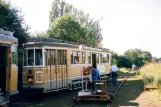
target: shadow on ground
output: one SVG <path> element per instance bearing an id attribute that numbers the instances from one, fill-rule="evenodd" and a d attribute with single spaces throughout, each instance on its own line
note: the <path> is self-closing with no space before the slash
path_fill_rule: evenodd
<path id="1" fill-rule="evenodd" d="M 120 89 L 115 98 L 114 98 L 112 103 L 110 107 L 130 106 L 130 107 L 133 106 L 135 107 L 138 106 L 140 105 L 136 102 L 132 102 L 132 101 L 137 99 L 144 90 L 144 85 L 142 80 L 138 78 L 137 73 L 131 73 L 129 78 L 123 85 Z"/>
<path id="2" fill-rule="evenodd" d="M 125 106 L 129 107 L 128 106 L 132 107 L 130 106 L 136 107 L 140 105 L 136 102 L 131 102 L 134 100 L 139 97 L 142 92 L 144 91 L 143 89 L 144 85 L 142 80 L 138 78 L 137 74 L 139 73 L 130 73 L 130 76 L 126 82 L 124 82 L 123 86 L 122 86 L 113 100 L 112 104 L 110 104 L 110 107 L 118 107 L 122 106 L 121 107 Z M 106 101 L 81 101 L 76 105 L 73 107 L 106 107 L 108 104 L 108 102 Z M 113 92 L 114 94 L 114 89 L 115 91 L 117 87 L 113 86 L 110 81 L 108 85 L 108 91 Z M 121 82 L 120 80 L 119 83 Z"/>

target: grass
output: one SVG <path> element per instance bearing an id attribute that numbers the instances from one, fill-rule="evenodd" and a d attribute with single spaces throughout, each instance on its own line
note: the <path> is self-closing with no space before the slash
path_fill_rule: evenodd
<path id="1" fill-rule="evenodd" d="M 112 103 L 111 105 L 110 103 L 110 107 L 129 107 L 127 106 L 134 107 L 161 107 L 161 101 L 160 101 L 161 99 L 158 93 L 159 93 L 159 90 L 148 91 L 144 91 L 144 83 L 142 79 L 142 76 L 138 74 L 140 73 L 138 72 L 132 72 L 131 71 L 130 76 L 125 82 L 118 92 Z"/>
<path id="2" fill-rule="evenodd" d="M 145 65 L 140 69 L 140 74 L 142 77 L 142 79 L 144 83 L 144 87 L 147 88 L 160 88 L 161 90 L 161 64 L 157 63 L 149 63 Z"/>
<path id="3" fill-rule="evenodd" d="M 120 68 L 118 72 L 118 75 L 125 73 L 131 70 L 127 68 Z"/>

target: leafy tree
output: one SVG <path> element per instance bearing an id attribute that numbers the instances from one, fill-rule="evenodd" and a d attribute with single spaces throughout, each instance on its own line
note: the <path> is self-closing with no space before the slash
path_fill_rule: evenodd
<path id="1" fill-rule="evenodd" d="M 4 28 L 2 29 L 7 30 L 14 32 L 14 37 L 18 38 L 19 45 L 18 46 L 18 63 L 19 75 L 18 73 L 19 82 L 22 82 L 22 70 L 23 62 L 22 64 L 23 58 L 22 60 L 23 56 L 22 56 L 23 54 L 22 43 L 26 42 L 26 41 L 28 37 L 28 32 L 27 32 L 29 28 L 25 23 L 23 19 L 23 15 L 21 15 L 21 11 L 18 10 L 18 9 L 11 7 L 11 4 L 4 1 L 0 0 L 0 28 Z"/>
<path id="2" fill-rule="evenodd" d="M 45 31 L 37 32 L 36 30 L 36 32 L 29 34 L 33 37 L 48 37 L 48 33 Z"/>
<path id="3" fill-rule="evenodd" d="M 10 4 L 5 2 L 1 0 L 0 1 L 0 28 L 1 28 L 15 32 L 14 33 L 14 37 L 18 38 L 19 43 L 21 44 L 25 42 L 26 42 L 26 38 L 28 38 L 28 32 L 27 32 L 29 28 L 25 23 L 23 20 L 23 16 L 19 14 L 22 12 L 14 8 L 12 8 Z"/>
<path id="4" fill-rule="evenodd" d="M 127 56 L 115 54 L 113 55 L 112 56 L 112 63 L 113 63 L 117 64 L 118 67 L 122 67 L 131 68 L 132 64 L 132 62 L 130 61 L 131 60 L 126 57 Z"/>
<path id="5" fill-rule="evenodd" d="M 58 17 L 59 17 L 60 7 L 59 8 L 60 4 L 60 0 L 54 0 L 52 4 L 52 8 L 49 15 L 49 27 L 50 27 L 52 22 Z"/>
<path id="6" fill-rule="evenodd" d="M 98 46 L 98 45 L 102 40 L 103 38 L 101 33 L 101 29 L 98 21 L 94 21 L 94 20 L 89 18 L 89 14 L 85 14 L 82 10 L 79 10 L 71 5 L 64 1 L 59 2 L 61 1 L 59 0 L 54 0 L 52 4 L 52 8 L 50 12 L 49 19 L 49 29 L 53 29 L 51 28 L 50 28 L 54 22 L 55 22 L 56 18 L 61 17 L 59 16 L 69 15 L 73 16 L 76 21 L 84 28 L 85 32 L 87 32 L 86 35 L 89 31 L 90 32 L 87 37 L 82 37 L 78 38 L 77 37 L 78 41 L 88 44 L 86 45 L 94 46 Z M 81 34 L 80 36 L 82 36 Z M 73 42 L 75 42 L 74 40 Z"/>
<path id="7" fill-rule="evenodd" d="M 139 67 L 143 66 L 144 64 L 151 61 L 152 60 L 152 56 L 150 52 L 139 50 L 141 49 L 129 49 L 131 50 L 127 50 L 124 54 L 126 57 L 132 61 L 132 63 L 134 63 Z"/>
<path id="8" fill-rule="evenodd" d="M 52 25 L 48 31 L 49 37 L 53 37 L 57 39 L 60 39 L 73 42 L 76 42 L 78 38 L 79 39 L 85 37 L 86 32 L 84 28 L 80 26 L 80 24 L 76 21 L 75 20 L 71 15 L 64 15 L 64 16 L 57 18 L 52 24 Z"/>

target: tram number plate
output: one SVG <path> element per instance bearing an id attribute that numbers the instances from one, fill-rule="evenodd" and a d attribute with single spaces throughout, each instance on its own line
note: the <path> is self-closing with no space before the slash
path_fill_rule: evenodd
<path id="1" fill-rule="evenodd" d="M 42 71 L 38 71 L 36 72 L 35 73 L 35 83 L 42 83 L 43 81 L 43 72 Z"/>

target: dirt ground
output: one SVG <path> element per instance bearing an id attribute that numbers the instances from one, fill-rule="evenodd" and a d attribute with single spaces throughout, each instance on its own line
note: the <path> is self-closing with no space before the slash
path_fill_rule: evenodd
<path id="1" fill-rule="evenodd" d="M 144 91 L 144 85 L 142 81 L 140 76 L 135 73 L 131 73 L 132 76 L 128 78 L 126 82 L 124 83 L 123 88 L 122 86 L 120 90 L 117 94 L 117 95 L 110 106 L 111 107 L 161 107 L 161 97 L 160 99 L 159 95 L 161 96 L 160 92 L 157 90 Z"/>

